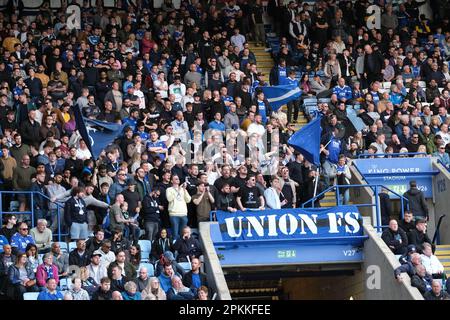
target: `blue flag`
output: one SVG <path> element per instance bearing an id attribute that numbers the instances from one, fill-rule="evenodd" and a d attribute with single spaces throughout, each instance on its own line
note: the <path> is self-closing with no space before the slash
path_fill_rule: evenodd
<path id="1" fill-rule="evenodd" d="M 292 135 L 288 141 L 288 144 L 303 155 L 305 159 L 317 166 L 321 165 L 320 164 L 320 147 L 321 135 L 322 129 L 320 125 L 322 116 L 319 116 L 298 131 Z"/>
<path id="2" fill-rule="evenodd" d="M 282 105 L 284 105 L 293 100 L 299 99 L 303 91 L 298 86 L 292 85 L 280 85 L 278 86 L 268 86 L 260 87 L 264 93 L 264 94 L 268 101 L 273 111 L 277 111 Z"/>
<path id="3" fill-rule="evenodd" d="M 120 135 L 122 134 L 123 130 L 128 124 L 122 124 L 106 122 L 95 120 L 89 119 L 82 116 L 80 108 L 76 105 L 72 108 L 73 109 L 76 122 L 76 126 L 81 136 L 86 143 L 94 158 L 97 159 L 102 151 Z"/>

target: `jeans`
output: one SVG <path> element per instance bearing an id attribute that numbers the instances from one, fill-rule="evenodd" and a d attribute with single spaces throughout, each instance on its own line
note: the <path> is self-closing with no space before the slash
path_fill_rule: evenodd
<path id="1" fill-rule="evenodd" d="M 80 239 L 87 239 L 89 235 L 88 228 L 88 224 L 86 223 L 72 223 L 71 227 L 70 228 L 70 236 L 72 241 Z"/>
<path id="2" fill-rule="evenodd" d="M 151 241 L 155 239 L 155 237 L 158 232 L 159 228 L 159 224 L 156 222 L 154 222 L 148 221 L 144 223 L 145 232 L 146 232 L 147 239 Z"/>
<path id="3" fill-rule="evenodd" d="M 182 230 L 187 224 L 188 220 L 187 216 L 170 216 L 170 220 L 172 228 L 172 233 L 173 239 L 178 240 L 180 237 Z"/>

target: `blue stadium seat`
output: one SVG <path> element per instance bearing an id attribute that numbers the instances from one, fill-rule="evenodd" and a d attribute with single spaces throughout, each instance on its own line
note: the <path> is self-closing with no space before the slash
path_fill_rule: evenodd
<path id="1" fill-rule="evenodd" d="M 76 249 L 76 242 L 70 242 L 68 245 L 68 251 L 70 252 L 75 249 Z"/>
<path id="2" fill-rule="evenodd" d="M 144 262 L 149 262 L 149 257 L 151 250 L 151 248 L 152 244 L 150 240 L 139 240 L 138 243 L 140 245 L 141 249 L 141 261 Z"/>
<path id="3" fill-rule="evenodd" d="M 60 278 L 59 286 L 61 291 L 68 290 L 70 289 L 71 285 L 71 281 L 67 278 L 62 278 L 61 280 Z"/>
<path id="4" fill-rule="evenodd" d="M 40 292 L 27 292 L 23 294 L 23 299 L 26 300 L 30 301 L 33 300 L 37 300 L 39 293 Z"/>
<path id="5" fill-rule="evenodd" d="M 191 266 L 190 262 L 180 262 L 178 263 L 186 272 L 191 271 Z"/>
<path id="6" fill-rule="evenodd" d="M 68 253 L 68 244 L 65 242 L 58 242 L 60 246 L 61 251 L 67 253 Z"/>
<path id="7" fill-rule="evenodd" d="M 138 243 L 140 245 L 141 249 L 141 251 L 145 251 L 150 252 L 151 250 L 151 241 L 149 240 L 139 240 Z"/>
<path id="8" fill-rule="evenodd" d="M 150 277 L 154 276 L 154 268 L 153 264 L 147 263 L 140 263 L 139 268 L 139 270 L 143 267 L 147 268 L 149 278 Z"/>

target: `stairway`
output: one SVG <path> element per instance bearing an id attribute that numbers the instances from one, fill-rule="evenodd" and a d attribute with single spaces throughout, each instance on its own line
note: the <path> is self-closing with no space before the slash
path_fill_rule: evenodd
<path id="1" fill-rule="evenodd" d="M 269 81 L 269 77 L 270 71 L 274 64 L 272 57 L 270 52 L 265 52 L 265 47 L 261 46 L 257 47 L 255 46 L 256 42 L 250 40 L 249 44 L 249 48 L 251 52 L 255 55 L 257 64 L 257 70 L 262 73 L 264 74 L 264 79 L 267 83 Z"/>
<path id="2" fill-rule="evenodd" d="M 444 272 L 446 273 L 447 277 L 450 277 L 450 245 L 437 245 L 436 248 L 435 254 L 444 267 Z"/>
<path id="3" fill-rule="evenodd" d="M 249 41 L 249 48 L 252 53 L 253 52 L 256 58 L 257 66 L 257 71 L 264 73 L 264 80 L 268 83 L 271 69 L 274 65 L 274 61 L 272 57 L 270 52 L 266 52 L 264 47 L 256 47 L 254 41 Z M 324 198 L 320 201 L 321 207 L 331 207 L 336 205 L 336 201 L 335 192 L 331 191 L 326 193 Z M 302 111 L 300 110 L 298 120 L 295 124 L 295 129 L 299 130 L 308 123 L 307 119 Z M 287 112 L 287 106 L 283 105 L 281 109 L 282 111 Z"/>

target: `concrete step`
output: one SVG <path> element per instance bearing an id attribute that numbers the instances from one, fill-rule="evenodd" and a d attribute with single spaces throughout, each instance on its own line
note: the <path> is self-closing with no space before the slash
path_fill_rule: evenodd
<path id="1" fill-rule="evenodd" d="M 450 258 L 450 250 L 436 250 L 435 255 L 438 256 L 449 256 Z"/>
<path id="2" fill-rule="evenodd" d="M 446 250 L 450 250 L 450 245 L 440 245 L 436 246 L 436 251 Z"/>

